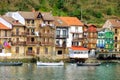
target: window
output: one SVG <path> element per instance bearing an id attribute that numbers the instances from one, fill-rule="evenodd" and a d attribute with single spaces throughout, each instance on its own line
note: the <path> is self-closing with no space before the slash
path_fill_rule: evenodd
<path id="1" fill-rule="evenodd" d="M 60 30 L 57 30 L 56 34 L 59 35 L 60 35 Z"/>
<path id="2" fill-rule="evenodd" d="M 2 53 L 2 50 L 0 45 L 0 53 Z"/>
<path id="3" fill-rule="evenodd" d="M 16 28 L 16 35 L 19 35 L 19 28 Z"/>
<path id="4" fill-rule="evenodd" d="M 117 47 L 117 44 L 115 44 L 115 47 Z"/>
<path id="5" fill-rule="evenodd" d="M 48 48 L 45 48 L 45 53 L 48 54 Z"/>
<path id="6" fill-rule="evenodd" d="M 19 47 L 16 47 L 16 53 L 19 53 Z"/>
<path id="7" fill-rule="evenodd" d="M 19 38 L 16 38 L 16 42 L 19 42 Z"/>
<path id="8" fill-rule="evenodd" d="M 117 34 L 117 29 L 115 29 L 115 34 Z"/>
<path id="9" fill-rule="evenodd" d="M 32 47 L 28 47 L 28 53 L 32 53 Z"/>
<path id="10" fill-rule="evenodd" d="M 34 35 L 35 31 L 34 29 L 31 29 L 31 34 Z"/>
<path id="11" fill-rule="evenodd" d="M 39 46 L 38 48 L 37 46 L 37 54 L 39 54 L 40 50 Z"/>
<path id="12" fill-rule="evenodd" d="M 5 31 L 5 37 L 7 37 L 7 31 Z"/>
<path id="13" fill-rule="evenodd" d="M 117 42 L 117 37 L 115 37 L 115 41 Z"/>
<path id="14" fill-rule="evenodd" d="M 78 32 L 78 27 L 75 27 L 75 32 Z"/>
<path id="15" fill-rule="evenodd" d="M 62 55 L 62 50 L 58 50 L 58 55 Z"/>
<path id="16" fill-rule="evenodd" d="M 34 42 L 34 38 L 31 38 L 31 42 Z"/>
<path id="17" fill-rule="evenodd" d="M 30 24 L 30 20 L 27 20 L 27 24 Z"/>
<path id="18" fill-rule="evenodd" d="M 76 54 L 76 52 L 73 53 Z"/>
<path id="19" fill-rule="evenodd" d="M 65 37 L 67 33 L 66 34 L 66 30 L 63 30 L 63 37 Z"/>
<path id="20" fill-rule="evenodd" d="M 32 24 L 34 24 L 34 20 L 32 20 Z"/>
<path id="21" fill-rule="evenodd" d="M 55 42 L 57 43 L 55 44 L 60 45 L 59 41 L 59 40 Z"/>

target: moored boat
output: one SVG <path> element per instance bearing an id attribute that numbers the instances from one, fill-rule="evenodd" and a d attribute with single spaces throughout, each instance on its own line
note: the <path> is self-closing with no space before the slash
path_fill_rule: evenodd
<path id="1" fill-rule="evenodd" d="M 24 63 L 21 62 L 0 62 L 0 66 L 20 66 Z"/>
<path id="2" fill-rule="evenodd" d="M 77 63 L 77 66 L 98 66 L 102 63 Z"/>
<path id="3" fill-rule="evenodd" d="M 37 65 L 40 66 L 63 66 L 64 64 L 64 62 L 60 61 L 62 62 L 37 62 Z"/>

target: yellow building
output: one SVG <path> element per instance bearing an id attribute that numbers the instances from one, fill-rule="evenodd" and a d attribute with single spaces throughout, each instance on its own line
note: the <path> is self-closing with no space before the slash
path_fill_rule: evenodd
<path id="1" fill-rule="evenodd" d="M 44 56 L 49 55 L 53 55 L 55 52 L 55 31 L 54 22 L 54 18 L 51 13 L 43 13 L 35 11 L 29 12 L 21 11 L 17 11 L 19 12 L 10 12 L 6 13 L 6 16 L 8 17 L 9 15 L 9 18 L 7 18 L 4 17 L 8 22 L 12 24 L 11 39 L 12 49 L 11 47 L 12 53 L 14 53 L 19 56 L 35 56 L 46 55 Z"/>
<path id="2" fill-rule="evenodd" d="M 9 42 L 11 38 L 10 35 L 11 29 L 6 26 L 0 22 L 0 53 L 7 53 L 11 52 L 11 44 L 10 46 Z"/>
<path id="3" fill-rule="evenodd" d="M 103 26 L 103 28 L 107 28 L 114 32 L 114 51 L 116 52 L 120 52 L 120 20 L 116 19 L 108 19 Z"/>

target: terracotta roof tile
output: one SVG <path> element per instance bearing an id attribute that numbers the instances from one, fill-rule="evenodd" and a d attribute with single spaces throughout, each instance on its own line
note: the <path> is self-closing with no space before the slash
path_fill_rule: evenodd
<path id="1" fill-rule="evenodd" d="M 76 17 L 60 17 L 61 21 L 62 20 L 70 26 L 83 26 L 84 24 Z"/>
<path id="2" fill-rule="evenodd" d="M 68 27 L 68 23 L 67 25 L 64 21 L 59 18 L 61 17 L 56 17 L 58 16 L 54 17 L 55 19 L 55 23 L 56 27 Z"/>
<path id="3" fill-rule="evenodd" d="M 97 32 L 97 30 L 96 26 L 92 25 L 91 25 L 89 26 L 88 27 L 88 32 Z"/>
<path id="4" fill-rule="evenodd" d="M 110 23 L 114 26 L 112 27 L 120 27 L 120 20 L 116 19 L 110 19 L 107 21 L 112 22 Z"/>
<path id="5" fill-rule="evenodd" d="M 8 27 L 1 23 L 0 24 L 0 30 L 9 30 L 11 28 L 8 28 Z"/>
<path id="6" fill-rule="evenodd" d="M 71 49 L 74 50 L 89 50 L 87 48 L 81 47 L 72 46 Z"/>

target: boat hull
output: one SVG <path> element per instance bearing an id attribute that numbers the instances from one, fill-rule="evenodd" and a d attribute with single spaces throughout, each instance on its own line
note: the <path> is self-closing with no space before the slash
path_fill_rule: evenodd
<path id="1" fill-rule="evenodd" d="M 21 62 L 0 62 L 0 66 L 20 66 L 24 63 Z"/>
<path id="2" fill-rule="evenodd" d="M 63 66 L 65 64 L 63 62 L 55 63 L 49 63 L 37 62 L 37 65 L 40 66 Z"/>

